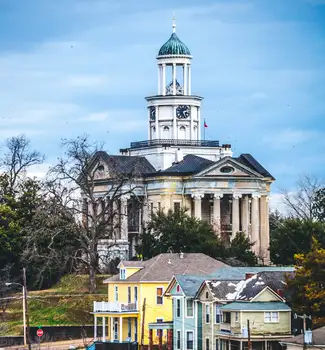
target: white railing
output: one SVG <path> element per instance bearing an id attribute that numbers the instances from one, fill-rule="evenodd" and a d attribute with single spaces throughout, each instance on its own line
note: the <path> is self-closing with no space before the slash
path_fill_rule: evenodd
<path id="1" fill-rule="evenodd" d="M 137 308 L 137 304 L 135 303 L 125 304 L 117 302 L 104 302 L 106 301 L 98 302 L 94 301 L 93 313 L 94 312 L 133 312 L 138 311 Z"/>

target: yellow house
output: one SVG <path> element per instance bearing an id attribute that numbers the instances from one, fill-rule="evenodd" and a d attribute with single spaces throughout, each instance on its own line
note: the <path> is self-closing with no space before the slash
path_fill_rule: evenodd
<path id="1" fill-rule="evenodd" d="M 102 329 L 102 341 L 107 342 L 125 342 L 134 341 L 147 346 L 149 342 L 149 325 L 154 323 L 161 324 L 172 321 L 172 300 L 164 297 L 164 293 L 170 281 L 175 274 L 184 274 L 188 273 L 197 274 L 207 274 L 212 273 L 222 267 L 228 266 L 223 263 L 210 257 L 200 253 L 181 253 L 179 254 L 168 253 L 158 255 L 146 261 L 122 261 L 119 265 L 119 274 L 112 276 L 104 281 L 108 287 L 108 302 L 94 302 L 94 338 L 98 340 L 98 334 L 97 329 L 100 322 Z M 152 336 L 155 343 L 158 339 L 158 330 Z M 166 342 L 166 334 L 163 334 L 163 342 Z"/>

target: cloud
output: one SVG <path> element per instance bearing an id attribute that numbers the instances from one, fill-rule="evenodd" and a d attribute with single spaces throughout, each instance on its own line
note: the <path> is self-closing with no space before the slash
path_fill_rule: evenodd
<path id="1" fill-rule="evenodd" d="M 278 210 L 283 216 L 288 215 L 288 209 L 286 205 L 284 203 L 283 194 L 279 193 L 271 193 L 269 203 L 270 210 L 273 211 Z"/>

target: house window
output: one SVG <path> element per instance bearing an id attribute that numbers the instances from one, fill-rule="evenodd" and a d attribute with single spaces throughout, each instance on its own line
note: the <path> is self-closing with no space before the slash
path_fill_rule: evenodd
<path id="1" fill-rule="evenodd" d="M 176 315 L 177 317 L 181 317 L 181 301 L 180 299 L 176 299 Z"/>
<path id="2" fill-rule="evenodd" d="M 158 323 L 162 323 L 163 322 L 163 318 L 157 318 L 156 321 Z M 156 332 L 156 336 L 158 336 L 158 338 L 160 334 L 159 334 L 161 330 L 162 333 L 162 329 L 157 329 Z"/>
<path id="3" fill-rule="evenodd" d="M 131 288 L 129 285 L 128 290 L 128 304 L 132 303 L 131 302 Z"/>
<path id="4" fill-rule="evenodd" d="M 188 350 L 192 350 L 193 348 L 193 332 L 191 331 L 187 331 L 186 334 L 186 349 Z"/>
<path id="5" fill-rule="evenodd" d="M 215 313 L 216 317 L 215 322 L 217 324 L 221 323 L 221 313 L 219 305 L 216 305 L 216 309 Z"/>
<path id="6" fill-rule="evenodd" d="M 134 302 L 136 305 L 137 307 L 138 297 L 138 288 L 136 285 L 134 288 Z"/>
<path id="7" fill-rule="evenodd" d="M 118 299 L 118 286 L 114 286 L 114 299 L 117 303 Z"/>
<path id="8" fill-rule="evenodd" d="M 158 305 L 162 305 L 163 303 L 163 289 L 164 288 L 161 287 L 157 288 L 156 301 L 156 302 Z"/>
<path id="9" fill-rule="evenodd" d="M 206 343 L 205 350 L 211 350 L 209 349 L 210 347 L 210 343 L 209 338 L 206 338 Z"/>
<path id="10" fill-rule="evenodd" d="M 231 313 L 229 312 L 223 312 L 222 317 L 223 315 L 223 323 L 231 323 Z"/>
<path id="11" fill-rule="evenodd" d="M 162 211 L 161 210 L 161 202 L 158 202 L 158 212 Z"/>
<path id="12" fill-rule="evenodd" d="M 138 325 L 136 317 L 134 320 L 134 341 L 137 341 L 138 335 Z"/>
<path id="13" fill-rule="evenodd" d="M 179 330 L 177 330 L 176 335 L 176 349 L 180 349 L 181 347 L 181 331 Z"/>
<path id="14" fill-rule="evenodd" d="M 264 315 L 264 322 L 267 323 L 275 323 L 279 322 L 279 313 L 277 312 L 265 312 Z"/>
<path id="15" fill-rule="evenodd" d="M 174 202 L 174 212 L 179 212 L 181 207 L 181 203 L 179 202 Z"/>
<path id="16" fill-rule="evenodd" d="M 120 269 L 120 278 L 121 280 L 125 280 L 126 278 L 126 270 L 124 269 Z"/>
<path id="17" fill-rule="evenodd" d="M 131 326 L 132 328 L 131 323 L 131 318 L 128 318 L 128 337 L 131 341 L 131 335 L 132 329 Z"/>
<path id="18" fill-rule="evenodd" d="M 187 315 L 185 316 L 189 317 L 193 317 L 193 300 L 191 299 L 187 299 L 186 302 L 186 311 Z"/>
<path id="19" fill-rule="evenodd" d="M 180 285 L 177 285 L 176 290 L 178 294 L 180 291 Z"/>
<path id="20" fill-rule="evenodd" d="M 239 312 L 235 312 L 235 322 L 239 322 Z"/>
<path id="21" fill-rule="evenodd" d="M 207 291 L 206 293 L 206 299 L 210 298 L 209 297 L 209 293 Z"/>
<path id="22" fill-rule="evenodd" d="M 210 306 L 211 305 L 207 304 L 205 306 L 205 317 L 206 315 L 205 319 L 206 323 L 210 323 Z"/>

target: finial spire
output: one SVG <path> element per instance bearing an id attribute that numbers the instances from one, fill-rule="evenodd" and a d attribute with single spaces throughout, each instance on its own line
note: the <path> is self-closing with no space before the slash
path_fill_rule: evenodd
<path id="1" fill-rule="evenodd" d="M 173 11 L 172 24 L 172 32 L 175 33 L 176 31 L 176 19 L 175 14 Z"/>

